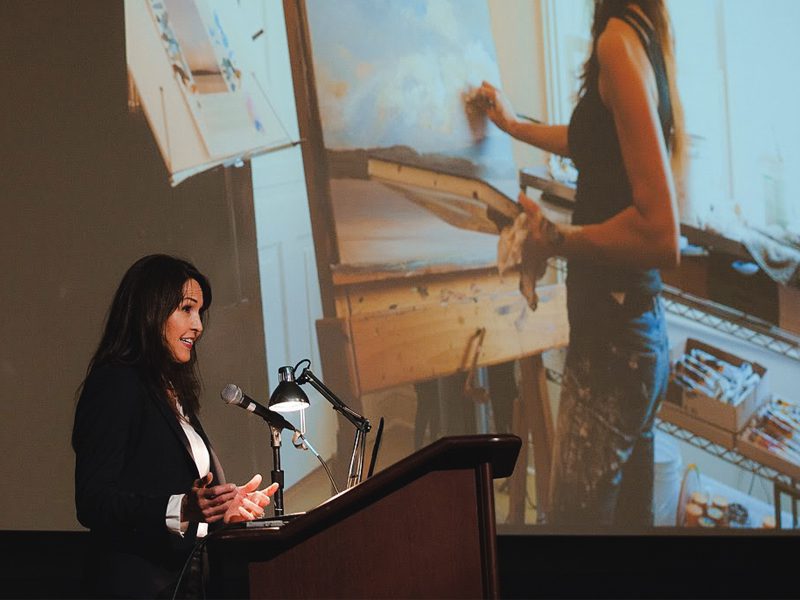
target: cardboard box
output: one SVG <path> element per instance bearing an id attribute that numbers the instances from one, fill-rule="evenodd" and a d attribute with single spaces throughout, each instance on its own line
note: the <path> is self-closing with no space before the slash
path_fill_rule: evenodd
<path id="1" fill-rule="evenodd" d="M 783 329 L 792 332 L 796 334 L 800 334 L 800 289 L 794 288 L 790 288 L 784 285 L 778 285 L 779 309 L 779 326 Z"/>
<path id="2" fill-rule="evenodd" d="M 662 420 L 673 424 L 683 429 L 691 432 L 713 443 L 730 450 L 734 450 L 736 443 L 736 434 L 725 430 L 691 416 L 680 408 L 669 402 L 663 402 L 660 408 L 658 415 Z"/>
<path id="3" fill-rule="evenodd" d="M 786 460 L 747 439 L 747 430 L 745 430 L 736 441 L 737 451 L 744 456 L 794 479 L 800 479 L 800 465 Z"/>
<path id="4" fill-rule="evenodd" d="M 763 411 L 759 410 L 751 419 L 748 426 L 740 433 L 736 442 L 738 450 L 740 454 L 793 479 L 800 480 L 800 464 L 789 460 L 772 452 L 749 439 L 749 435 L 752 425 L 754 425 L 759 415 Z"/>
<path id="5" fill-rule="evenodd" d="M 665 404 L 669 403 L 671 407 L 682 411 L 692 418 L 702 421 L 730 433 L 737 433 L 743 430 L 750 418 L 761 404 L 767 399 L 766 368 L 761 365 L 726 352 L 720 349 L 692 338 L 687 338 L 683 352 L 687 353 L 693 349 L 698 348 L 733 365 L 737 366 L 749 361 L 755 371 L 761 376 L 759 383 L 744 399 L 735 406 L 727 404 L 699 392 L 686 390 L 676 383 L 670 381 Z"/>

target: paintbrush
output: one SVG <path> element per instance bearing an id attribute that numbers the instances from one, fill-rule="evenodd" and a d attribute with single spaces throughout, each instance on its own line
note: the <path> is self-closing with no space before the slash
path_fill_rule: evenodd
<path id="1" fill-rule="evenodd" d="M 474 144 L 478 144 L 484 141 L 487 135 L 488 120 L 487 111 L 494 107 L 494 101 L 480 93 L 480 87 L 472 87 L 465 90 L 461 93 L 461 98 L 465 114 L 472 138 Z M 543 124 L 538 120 L 523 114 L 515 113 L 517 118 L 522 119 L 537 124 Z"/>
<path id="2" fill-rule="evenodd" d="M 487 111 L 492 105 L 492 101 L 479 93 L 480 88 L 474 87 L 463 91 L 461 95 L 461 99 L 465 115 L 472 139 L 473 144 L 480 144 L 485 140 L 487 135 L 488 121 Z"/>

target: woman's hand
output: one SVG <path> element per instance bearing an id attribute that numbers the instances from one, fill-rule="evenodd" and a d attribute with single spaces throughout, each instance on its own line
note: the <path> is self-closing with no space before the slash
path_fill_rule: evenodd
<path id="1" fill-rule="evenodd" d="M 474 102 L 485 110 L 487 116 L 502 130 L 508 132 L 512 126 L 518 119 L 511 103 L 502 91 L 489 83 L 484 81 L 480 87 L 474 90 Z"/>
<path id="2" fill-rule="evenodd" d="M 278 483 L 274 483 L 262 490 L 257 489 L 262 480 L 261 474 L 256 474 L 249 482 L 242 486 L 237 487 L 237 494 L 235 498 L 228 507 L 224 515 L 224 523 L 230 523 L 253 520 L 264 517 L 265 512 L 265 507 L 269 505 L 271 501 L 270 499 L 278 489 Z"/>
<path id="3" fill-rule="evenodd" d="M 528 222 L 528 236 L 526 242 L 526 251 L 540 260 L 562 253 L 565 239 L 564 234 L 558 226 L 545 217 L 538 205 L 532 199 L 522 192 L 519 193 L 518 200 L 526 214 Z"/>
<path id="4" fill-rule="evenodd" d="M 518 116 L 511 103 L 502 91 L 491 84 L 484 81 L 480 87 L 474 88 L 467 93 L 465 97 L 467 117 L 469 122 L 471 113 L 479 112 L 489 118 L 496 126 L 516 139 L 546 151 L 562 156 L 569 157 L 570 153 L 568 143 L 568 130 L 566 125 L 548 125 Z M 470 121 L 470 127 L 475 128 Z"/>
<path id="5" fill-rule="evenodd" d="M 208 487 L 213 479 L 213 474 L 209 472 L 206 476 L 195 481 L 190 491 L 184 495 L 181 511 L 181 521 L 213 523 L 222 519 L 229 507 L 230 503 L 235 500 L 239 492 L 236 484 L 226 484 Z"/>

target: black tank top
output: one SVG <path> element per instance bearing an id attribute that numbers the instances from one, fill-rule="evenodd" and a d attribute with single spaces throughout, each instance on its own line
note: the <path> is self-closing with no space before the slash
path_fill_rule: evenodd
<path id="1" fill-rule="evenodd" d="M 578 171 L 575 208 L 572 221 L 576 225 L 601 223 L 632 205 L 632 195 L 629 178 L 626 172 L 612 114 L 603 103 L 599 91 L 598 78 L 596 74 L 586 81 L 584 92 L 572 114 L 568 130 L 568 141 L 572 158 Z M 571 259 L 568 268 L 568 287 L 599 291 L 622 291 L 655 294 L 661 290 L 661 279 L 658 269 L 632 269 L 581 260 Z M 629 9 L 619 17 L 634 28 L 643 44 L 655 74 L 658 94 L 658 111 L 665 143 L 669 144 L 669 138 L 673 123 L 668 83 L 661 45 L 652 28 L 638 13 Z"/>

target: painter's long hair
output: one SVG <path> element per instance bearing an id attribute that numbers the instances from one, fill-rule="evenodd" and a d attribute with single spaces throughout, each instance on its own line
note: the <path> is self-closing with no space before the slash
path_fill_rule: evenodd
<path id="1" fill-rule="evenodd" d="M 688 139 L 685 127 L 683 110 L 676 82 L 675 44 L 671 23 L 667 9 L 663 0 L 595 0 L 592 28 L 592 51 L 583 68 L 580 96 L 584 95 L 590 82 L 596 82 L 599 72 L 599 64 L 596 51 L 597 41 L 611 18 L 621 16 L 629 6 L 634 5 L 639 7 L 653 25 L 655 35 L 662 49 L 668 82 L 672 115 L 672 127 L 668 137 L 668 147 L 670 151 L 671 165 L 679 199 L 683 198 L 685 185 L 684 179 L 688 154 Z"/>
<path id="2" fill-rule="evenodd" d="M 100 343 L 89 365 L 87 376 L 93 368 L 105 365 L 124 365 L 137 367 L 151 390 L 160 396 L 166 396 L 167 389 L 173 389 L 186 415 L 198 414 L 200 385 L 196 367 L 196 354 L 194 348 L 187 363 L 176 362 L 166 344 L 164 333 L 166 321 L 182 302 L 184 285 L 190 278 L 197 281 L 203 293 L 203 305 L 199 312 L 204 323 L 206 312 L 211 303 L 212 295 L 209 281 L 194 265 L 182 259 L 162 254 L 144 256 L 134 263 L 124 275 L 114 296 Z"/>

